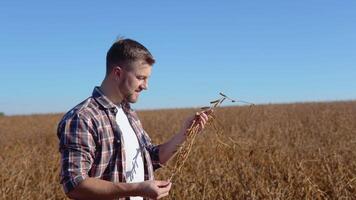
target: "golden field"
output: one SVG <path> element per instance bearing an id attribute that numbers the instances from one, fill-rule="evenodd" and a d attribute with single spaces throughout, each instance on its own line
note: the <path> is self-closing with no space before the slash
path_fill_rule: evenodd
<path id="1" fill-rule="evenodd" d="M 309 103 L 270 105 L 259 105 L 251 107 L 226 107 L 215 110 L 217 128 L 210 126 L 198 137 L 185 166 L 174 180 L 170 196 L 165 199 L 284 199 L 356 199 L 356 101 L 347 102 Z M 0 117 L 0 199 L 66 199 L 59 183 L 59 164 L 58 141 L 56 134 L 56 125 L 63 114 L 49 114 L 47 115 L 15 116 Z M 159 143 L 165 141 L 179 129 L 183 119 L 194 113 L 196 109 L 170 109 L 168 110 L 140 111 L 139 115 L 145 128 L 155 143 Z M 169 165 L 157 171 L 157 179 L 167 179 L 170 175 Z"/>

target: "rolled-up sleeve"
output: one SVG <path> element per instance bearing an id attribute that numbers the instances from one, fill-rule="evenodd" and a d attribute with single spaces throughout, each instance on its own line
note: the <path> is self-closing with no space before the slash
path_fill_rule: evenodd
<path id="1" fill-rule="evenodd" d="M 61 155 L 61 174 L 60 172 L 61 183 L 64 189 L 65 193 L 67 193 L 74 189 L 81 181 L 88 177 L 88 173 L 92 165 L 94 159 L 95 149 L 95 142 L 93 138 L 94 134 L 93 127 L 89 120 L 84 118 L 78 114 L 76 114 L 71 117 L 67 119 L 61 121 L 58 127 L 58 136 L 60 140 L 59 148 Z"/>

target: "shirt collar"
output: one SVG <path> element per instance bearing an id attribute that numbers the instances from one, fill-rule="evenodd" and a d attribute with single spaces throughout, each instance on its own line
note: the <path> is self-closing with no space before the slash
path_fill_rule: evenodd
<path id="1" fill-rule="evenodd" d="M 116 105 L 104 95 L 100 88 L 101 87 L 95 87 L 92 93 L 92 97 L 102 106 L 107 109 L 116 109 Z M 125 101 L 124 101 L 120 103 L 122 108 L 125 112 L 129 112 L 131 111 L 131 107 L 129 103 Z"/>

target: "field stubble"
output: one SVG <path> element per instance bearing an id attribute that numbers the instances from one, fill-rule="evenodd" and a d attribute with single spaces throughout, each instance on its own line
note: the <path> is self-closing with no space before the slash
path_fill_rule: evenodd
<path id="1" fill-rule="evenodd" d="M 179 174 L 175 177 L 170 195 L 167 199 L 356 199 L 356 102 L 311 103 L 276 105 L 261 105 L 250 107 L 229 107 L 219 108 L 215 112 L 218 125 L 216 129 L 209 127 L 198 136 L 187 161 Z M 56 134 L 56 126 L 62 114 L 0 117 L 0 199 L 66 199 L 59 183 L 59 164 L 58 141 Z M 143 111 L 139 112 L 144 127 L 155 143 L 163 142 L 179 129 L 183 119 L 187 116 L 197 111 L 193 109 L 171 109 L 167 110 Z M 156 179 L 168 179 L 171 174 L 170 166 L 174 163 L 173 159 L 167 166 L 159 170 L 156 174 Z M 220 134 L 216 134 L 216 130 L 220 130 Z"/>

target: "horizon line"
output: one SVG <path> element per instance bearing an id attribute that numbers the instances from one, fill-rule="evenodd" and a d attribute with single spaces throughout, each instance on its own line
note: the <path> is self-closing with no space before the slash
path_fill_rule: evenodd
<path id="1" fill-rule="evenodd" d="M 314 100 L 306 101 L 283 102 L 271 102 L 265 103 L 267 102 L 261 103 L 253 103 L 253 106 L 258 106 L 275 105 L 286 105 L 297 104 L 301 104 L 316 103 L 314 104 L 321 103 L 338 103 L 355 102 L 356 100 L 356 99 L 350 99 L 346 100 L 322 100 L 318 101 Z M 164 110 L 175 110 L 180 109 L 178 110 L 187 109 L 200 109 L 201 107 L 202 106 L 197 106 L 185 107 L 181 106 L 183 107 L 173 107 L 151 108 L 147 108 L 133 109 L 137 112 L 153 111 Z M 26 116 L 39 115 L 55 115 L 64 114 L 69 111 L 65 111 L 63 112 L 44 112 L 34 113 L 14 114 L 7 114 L 3 112 L 0 112 L 0 113 L 4 114 L 1 117 Z M 252 105 L 241 104 L 239 105 L 225 105 L 219 106 L 220 108 L 237 107 L 245 107 L 252 106 Z"/>

